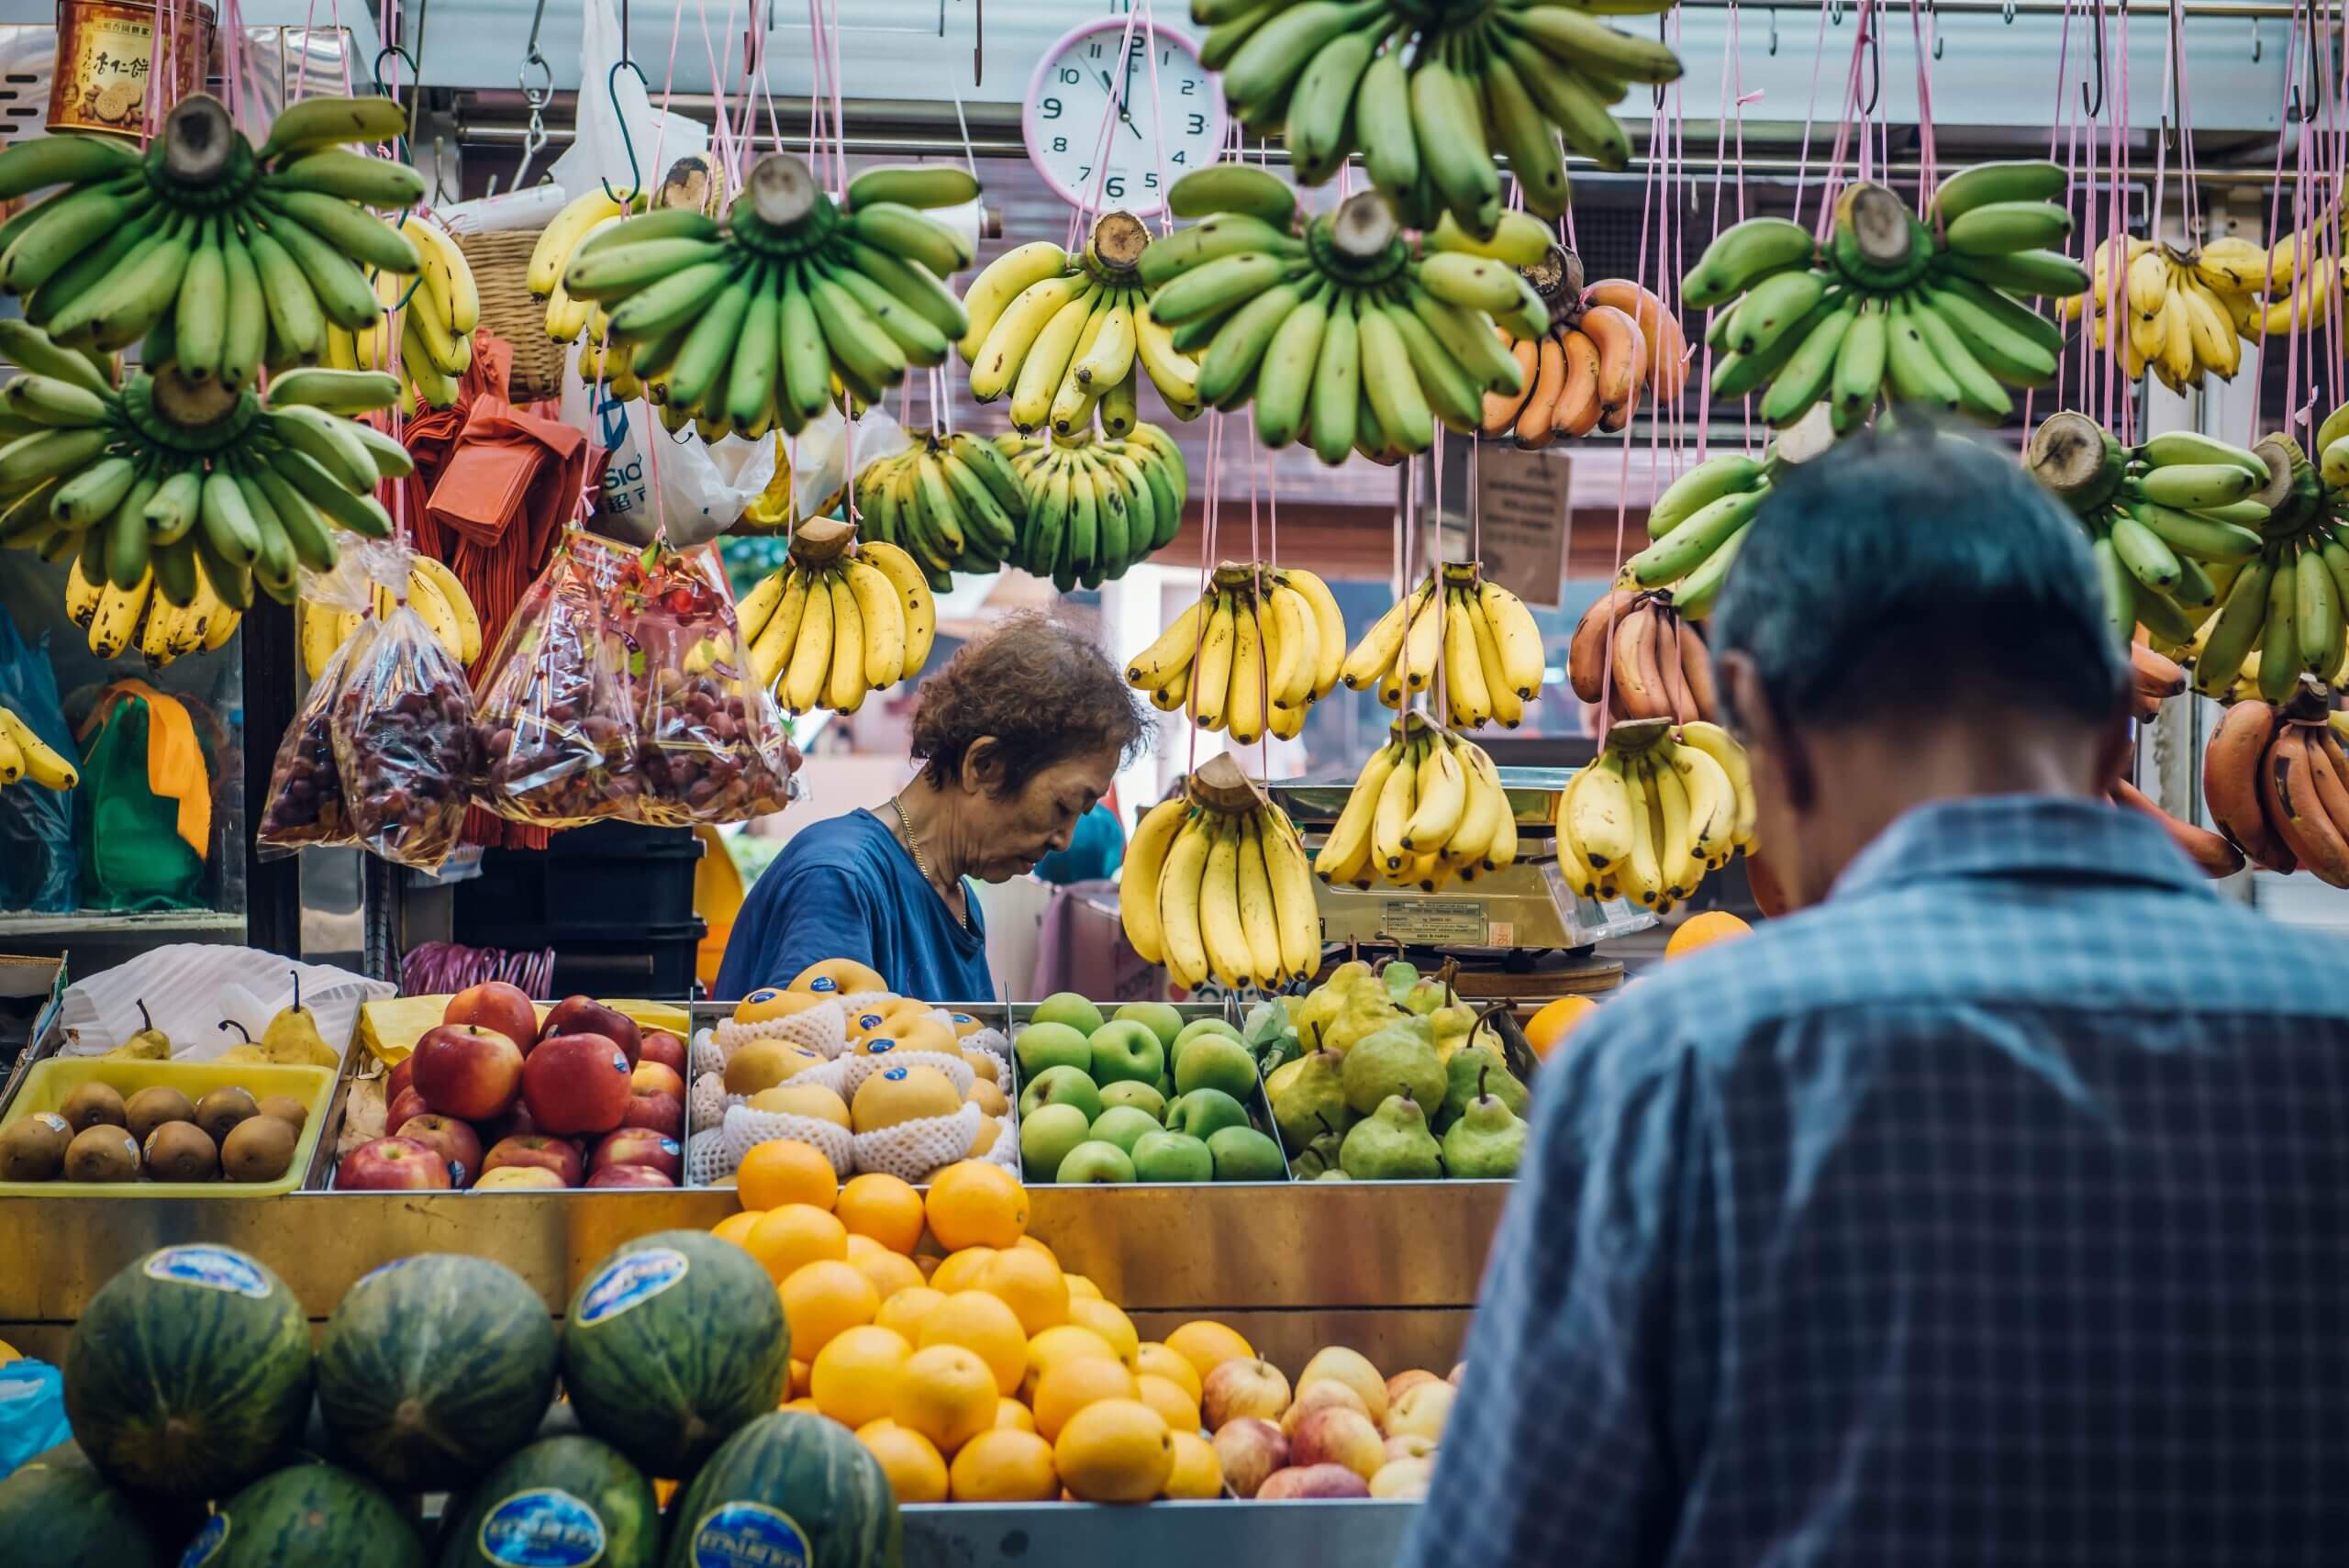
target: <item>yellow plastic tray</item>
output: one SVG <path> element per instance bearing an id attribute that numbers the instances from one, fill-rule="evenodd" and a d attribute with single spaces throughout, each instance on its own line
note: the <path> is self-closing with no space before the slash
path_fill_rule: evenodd
<path id="1" fill-rule="evenodd" d="M 160 1085 L 177 1088 L 192 1101 L 220 1086 L 242 1086 L 258 1098 L 279 1093 L 302 1100 L 309 1113 L 285 1174 L 270 1183 L 168 1183 L 140 1180 L 127 1183 L 0 1182 L 0 1196 L 89 1196 L 93 1195 L 269 1197 L 296 1189 L 309 1168 L 325 1124 L 337 1076 L 329 1068 L 247 1063 L 171 1062 L 53 1056 L 30 1067 L 1 1122 L 40 1111 L 57 1111 L 75 1088 L 92 1081 L 109 1084 L 126 1098 L 139 1089 Z"/>

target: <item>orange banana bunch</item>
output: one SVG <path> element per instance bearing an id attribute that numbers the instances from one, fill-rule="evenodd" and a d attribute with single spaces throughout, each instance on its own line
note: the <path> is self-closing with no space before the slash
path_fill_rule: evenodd
<path id="1" fill-rule="evenodd" d="M 2210 878 L 2229 876 L 2243 868 L 2244 857 L 2235 845 L 2221 834 L 2176 817 L 2124 779 L 2116 781 L 2110 795 L 2113 804 L 2147 815 L 2159 824 Z"/>
<path id="2" fill-rule="evenodd" d="M 1679 724 L 1718 718 L 1717 687 L 1709 653 L 1695 628 L 1674 609 L 1667 595 L 1616 588 L 1598 599 L 1578 622 L 1570 642 L 1568 679 L 1578 698 L 1594 705 L 1608 699 L 1615 719 L 1669 718 Z"/>
<path id="3" fill-rule="evenodd" d="M 2303 677 L 2289 700 L 2280 706 L 2250 699 L 2231 706 L 2205 748 L 2204 795 L 2212 819 L 2256 865 L 2282 873 L 2304 867 L 2332 886 L 2349 886 L 2349 760 L 2340 731 L 2328 720 L 2328 693 L 2313 677 Z"/>
<path id="4" fill-rule="evenodd" d="M 1551 328 L 1538 339 L 1520 339 L 1497 329 L 1522 373 L 1522 391 L 1489 393 L 1484 399 L 1480 429 L 1488 437 L 1512 436 L 1522 449 L 1540 449 L 1560 435 L 1580 437 L 1595 429 L 1621 430 L 1635 412 L 1643 388 L 1664 403 L 1678 398 L 1685 379 L 1686 340 L 1676 319 L 1656 294 L 1628 279 L 1608 279 L 1584 288 L 1579 260 L 1555 247 L 1542 265 L 1525 272 L 1550 307 Z"/>

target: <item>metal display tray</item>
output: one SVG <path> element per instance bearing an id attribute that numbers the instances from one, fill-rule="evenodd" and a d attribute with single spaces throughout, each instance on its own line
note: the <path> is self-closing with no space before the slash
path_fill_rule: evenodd
<path id="1" fill-rule="evenodd" d="M 1421 1504 L 1401 1500 L 1341 1499 L 1262 1503 L 1238 1500 L 1152 1503 L 1147 1509 L 1068 1503 L 909 1505 L 902 1507 L 906 1568 L 1027 1568 L 1035 1563 L 1119 1562 L 1130 1568 L 1193 1568 L 1203 1562 L 1279 1563 L 1284 1568 L 1364 1568 L 1394 1562 Z"/>

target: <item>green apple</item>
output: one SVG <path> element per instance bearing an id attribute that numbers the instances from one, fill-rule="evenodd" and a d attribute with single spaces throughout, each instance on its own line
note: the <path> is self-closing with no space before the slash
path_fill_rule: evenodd
<path id="1" fill-rule="evenodd" d="M 1220 1018 L 1206 1018 L 1194 1020 L 1183 1028 L 1167 1049 L 1169 1071 L 1177 1066 L 1188 1043 L 1203 1035 L 1219 1035 L 1236 1041 L 1242 1041 L 1242 1038 L 1235 1029 Z"/>
<path id="2" fill-rule="evenodd" d="M 1141 1182 L 1167 1183 L 1207 1182 L 1214 1177 L 1214 1162 L 1207 1143 L 1183 1133 L 1162 1130 L 1143 1134 L 1130 1151 L 1137 1177 Z"/>
<path id="3" fill-rule="evenodd" d="M 1019 1145 L 1023 1168 L 1032 1180 L 1048 1180 L 1050 1173 L 1056 1173 L 1068 1152 L 1088 1138 L 1090 1124 L 1081 1106 L 1065 1102 L 1041 1106 L 1021 1119 Z"/>
<path id="4" fill-rule="evenodd" d="M 1089 1137 L 1093 1140 L 1112 1143 L 1130 1155 L 1139 1139 L 1152 1131 L 1162 1130 L 1158 1122 L 1144 1111 L 1132 1106 L 1119 1106 L 1104 1110 L 1092 1121 Z"/>
<path id="5" fill-rule="evenodd" d="M 1221 1181 L 1283 1181 L 1287 1175 L 1279 1150 L 1268 1136 L 1251 1128 L 1228 1128 L 1212 1135 L 1207 1141 L 1215 1167 L 1215 1179 Z"/>
<path id="6" fill-rule="evenodd" d="M 1056 1173 L 1055 1179 L 1059 1183 L 1075 1184 L 1099 1184 L 1134 1182 L 1136 1172 L 1129 1154 L 1116 1144 L 1098 1140 L 1089 1140 L 1078 1144 L 1064 1157 Z"/>
<path id="7" fill-rule="evenodd" d="M 1040 1023 L 1057 1023 L 1070 1027 L 1080 1034 L 1088 1036 L 1102 1026 L 1103 1018 L 1100 1008 L 1078 994 L 1064 992 L 1050 995 L 1033 1008 L 1030 1016 L 1030 1026 Z"/>
<path id="8" fill-rule="evenodd" d="M 1177 1095 L 1170 1074 L 1162 1072 L 1154 1086 L 1163 1102 L 1171 1103 Z"/>
<path id="9" fill-rule="evenodd" d="M 1013 1047 L 1024 1077 L 1034 1078 L 1051 1068 L 1064 1066 L 1089 1073 L 1092 1054 L 1085 1034 L 1066 1024 L 1048 1022 L 1029 1025 L 1018 1037 Z"/>
<path id="10" fill-rule="evenodd" d="M 1144 1024 L 1126 1021 L 1104 1024 L 1090 1036 L 1092 1073 L 1097 1082 L 1103 1084 L 1123 1081 L 1154 1084 L 1164 1071 L 1164 1049 L 1154 1033 Z"/>
<path id="11" fill-rule="evenodd" d="M 1243 1103 L 1252 1095 L 1257 1084 L 1257 1071 L 1252 1058 L 1244 1044 L 1218 1036 L 1208 1036 L 1193 1040 L 1184 1051 L 1174 1073 L 1177 1095 L 1186 1095 L 1199 1088 L 1216 1088 Z"/>
<path id="12" fill-rule="evenodd" d="M 1250 1126 L 1250 1116 L 1241 1101 L 1216 1088 L 1198 1088 L 1175 1099 L 1167 1108 L 1163 1120 L 1167 1128 L 1204 1140 L 1227 1128 Z"/>
<path id="13" fill-rule="evenodd" d="M 1048 1105 L 1070 1104 L 1084 1113 L 1089 1122 L 1102 1113 L 1100 1092 L 1090 1077 L 1074 1067 L 1060 1066 L 1049 1068 L 1028 1082 L 1020 1096 L 1019 1108 L 1023 1120 Z"/>
<path id="14" fill-rule="evenodd" d="M 1130 1106 L 1151 1115 L 1154 1120 L 1163 1122 L 1167 1104 L 1155 1086 L 1133 1081 L 1119 1081 L 1107 1085 L 1101 1089 L 1101 1101 L 1105 1110 L 1122 1106 Z"/>
<path id="15" fill-rule="evenodd" d="M 1151 1029 L 1163 1045 L 1170 1050 L 1185 1027 L 1182 1016 L 1176 1008 L 1165 1003 L 1138 1002 L 1122 1005 L 1112 1016 L 1113 1021 L 1139 1022 Z"/>

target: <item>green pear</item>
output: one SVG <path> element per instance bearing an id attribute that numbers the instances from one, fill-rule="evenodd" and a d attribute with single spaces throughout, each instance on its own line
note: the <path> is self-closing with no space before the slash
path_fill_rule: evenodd
<path id="1" fill-rule="evenodd" d="M 1436 1121 L 1446 1129 L 1465 1113 L 1472 1100 L 1487 1093 L 1499 1099 L 1513 1115 L 1522 1115 L 1531 1096 L 1527 1087 L 1508 1071 L 1498 1049 L 1482 1044 L 1467 1046 L 1454 1052 L 1447 1065 L 1447 1089 Z"/>
<path id="2" fill-rule="evenodd" d="M 1341 1160 L 1343 1137 L 1352 1118 L 1348 1122 L 1328 1127 L 1317 1133 L 1292 1162 L 1292 1173 L 1298 1180 L 1312 1180 L 1326 1171 L 1337 1171 Z"/>
<path id="3" fill-rule="evenodd" d="M 1449 990 L 1444 984 L 1431 978 L 1423 978 L 1415 983 L 1402 997 L 1399 1004 L 1405 1011 L 1422 1017 L 1431 1016 L 1445 1006 L 1449 1000 Z"/>
<path id="4" fill-rule="evenodd" d="M 1350 1178 L 1361 1180 L 1427 1180 L 1443 1175 L 1442 1151 L 1428 1128 L 1423 1110 L 1408 1097 L 1397 1094 L 1388 1095 L 1372 1114 L 1348 1132 L 1341 1148 L 1340 1169 Z"/>
<path id="5" fill-rule="evenodd" d="M 1427 1110 L 1442 1106 L 1448 1084 L 1446 1072 L 1434 1047 L 1419 1030 L 1395 1026 L 1366 1036 L 1346 1053 L 1340 1073 L 1345 1102 L 1357 1114 L 1367 1115 L 1377 1109 L 1384 1100 L 1399 1093 Z"/>
<path id="6" fill-rule="evenodd" d="M 1422 983 L 1420 973 L 1416 965 L 1397 958 L 1383 964 L 1378 973 L 1378 979 L 1383 988 L 1397 1006 L 1402 1006 L 1406 997 L 1415 987 Z"/>
<path id="7" fill-rule="evenodd" d="M 1445 1134 L 1441 1146 L 1444 1162 L 1452 1176 L 1465 1178 L 1509 1178 L 1518 1174 L 1530 1127 L 1498 1094 L 1480 1092 L 1471 1099 L 1465 1110 Z M 1480 1076 L 1488 1076 L 1496 1070 L 1489 1066 L 1480 1069 Z M 1463 1051 L 1454 1062 L 1469 1058 L 1474 1053 Z"/>
<path id="8" fill-rule="evenodd" d="M 1275 1071 L 1265 1085 L 1275 1121 L 1283 1139 L 1292 1147 L 1302 1148 L 1327 1128 L 1336 1127 L 1341 1134 L 1350 1117 L 1340 1071 L 1344 1059 L 1330 1051 L 1315 1051 Z"/>

